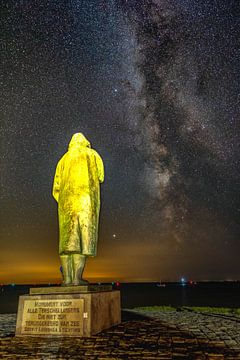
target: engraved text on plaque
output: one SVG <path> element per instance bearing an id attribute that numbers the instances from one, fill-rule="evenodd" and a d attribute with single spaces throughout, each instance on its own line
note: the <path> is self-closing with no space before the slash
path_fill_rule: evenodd
<path id="1" fill-rule="evenodd" d="M 82 335 L 83 331 L 83 316 L 84 300 L 81 299 L 38 300 L 28 299 L 24 301 L 21 335 L 53 335 L 60 336 L 58 335 L 77 336 Z"/>

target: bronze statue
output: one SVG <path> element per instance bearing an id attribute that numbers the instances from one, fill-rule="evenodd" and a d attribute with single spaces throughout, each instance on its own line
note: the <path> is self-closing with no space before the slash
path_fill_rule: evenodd
<path id="1" fill-rule="evenodd" d="M 98 233 L 98 228 L 100 204 L 100 185 L 104 180 L 104 168 L 102 160 L 98 153 L 92 149 L 89 141 L 80 133 L 75 133 L 70 141 L 68 150 L 58 162 L 55 175 L 53 187 L 53 196 L 58 203 L 59 231 L 59 251 L 63 272 L 63 285 L 81 285 L 89 283 L 81 277 L 82 276 L 87 256 L 96 256 Z"/>

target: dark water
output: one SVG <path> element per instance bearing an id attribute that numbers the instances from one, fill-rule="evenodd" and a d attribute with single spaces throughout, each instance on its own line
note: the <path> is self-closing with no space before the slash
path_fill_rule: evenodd
<path id="1" fill-rule="evenodd" d="M 121 289 L 122 303 L 123 307 L 127 307 L 131 308 L 137 306 L 169 305 L 176 306 L 203 306 L 226 307 L 240 307 L 240 282 L 224 282 L 212 283 L 209 282 L 205 283 L 199 283 L 195 285 L 184 285 L 177 283 L 166 283 L 166 287 L 157 287 L 156 284 L 124 284 Z"/>
<path id="2" fill-rule="evenodd" d="M 214 283 L 206 282 L 193 285 L 185 285 L 174 283 L 166 283 L 166 287 L 159 287 L 154 283 L 137 283 L 121 284 L 118 286 L 113 286 L 117 289 L 121 290 L 121 299 L 123 308 L 132 308 L 138 306 L 169 305 L 176 306 L 205 306 L 228 307 L 240 307 L 240 282 L 218 282 Z M 12 286 L 0 286 L 0 313 L 17 313 L 18 299 L 19 295 L 28 294 L 29 288 L 34 286 L 32 285 L 18 285 Z"/>

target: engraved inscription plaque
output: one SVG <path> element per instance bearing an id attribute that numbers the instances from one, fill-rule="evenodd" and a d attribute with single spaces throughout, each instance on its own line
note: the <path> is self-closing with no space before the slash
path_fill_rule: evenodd
<path id="1" fill-rule="evenodd" d="M 41 335 L 70 336 L 81 336 L 83 333 L 83 323 L 84 299 L 67 299 L 41 300 L 25 299 L 24 304 L 22 318 L 22 326 L 21 335 Z"/>

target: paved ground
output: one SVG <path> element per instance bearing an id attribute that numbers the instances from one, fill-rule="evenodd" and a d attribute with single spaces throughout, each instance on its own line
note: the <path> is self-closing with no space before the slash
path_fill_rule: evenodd
<path id="1" fill-rule="evenodd" d="M 239 342 L 240 324 L 239 319 L 233 319 L 190 313 L 186 311 L 180 312 L 149 313 L 151 319 L 132 312 L 124 312 L 122 324 L 90 338 L 76 338 L 54 339 L 14 337 L 16 316 L 12 314 L 0 315 L 0 359 L 32 359 L 36 360 L 51 359 L 127 359 L 151 359 L 174 360 L 186 359 L 207 360 L 240 360 L 240 347 Z"/>

